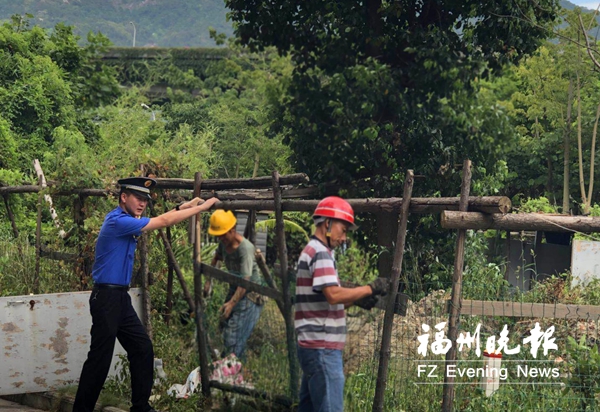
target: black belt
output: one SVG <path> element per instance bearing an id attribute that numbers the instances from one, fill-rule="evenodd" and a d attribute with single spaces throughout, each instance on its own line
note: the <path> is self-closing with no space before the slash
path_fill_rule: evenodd
<path id="1" fill-rule="evenodd" d="M 114 284 L 100 283 L 102 284 L 96 284 L 94 285 L 94 289 L 112 289 L 116 290 L 127 291 L 129 290 L 129 286 Z"/>

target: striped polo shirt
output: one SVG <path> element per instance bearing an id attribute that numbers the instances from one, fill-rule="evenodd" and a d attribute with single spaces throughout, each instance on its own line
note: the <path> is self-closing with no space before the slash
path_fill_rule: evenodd
<path id="1" fill-rule="evenodd" d="M 344 304 L 329 305 L 322 291 L 325 286 L 341 286 L 337 272 L 333 252 L 316 237 L 312 237 L 301 253 L 298 263 L 296 286 L 295 327 L 298 337 L 298 345 L 305 348 L 324 349 L 343 349 L 346 338 L 346 326 Z"/>

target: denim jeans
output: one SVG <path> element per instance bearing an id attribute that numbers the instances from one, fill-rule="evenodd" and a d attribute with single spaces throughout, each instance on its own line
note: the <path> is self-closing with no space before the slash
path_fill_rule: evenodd
<path id="1" fill-rule="evenodd" d="M 223 337 L 225 348 L 224 356 L 234 353 L 240 359 L 245 359 L 244 356 L 246 348 L 246 343 L 260 317 L 263 307 L 255 304 L 245 297 L 235 305 L 231 315 L 224 326 L 223 331 Z"/>
<path id="2" fill-rule="evenodd" d="M 303 373 L 300 390 L 298 412 L 343 412 L 343 400 L 344 384 L 345 380 L 343 372 L 342 351 L 333 349 L 309 349 L 298 346 L 297 352 L 299 360 Z"/>

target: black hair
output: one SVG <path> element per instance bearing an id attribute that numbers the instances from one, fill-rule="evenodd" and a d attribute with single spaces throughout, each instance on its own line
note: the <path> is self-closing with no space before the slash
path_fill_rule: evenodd
<path id="1" fill-rule="evenodd" d="M 139 198 L 142 198 L 146 200 L 150 200 L 147 197 L 140 193 L 134 190 L 127 188 L 122 188 L 120 189 L 119 198 L 119 203 L 121 200 L 121 196 L 122 194 L 133 195 Z"/>

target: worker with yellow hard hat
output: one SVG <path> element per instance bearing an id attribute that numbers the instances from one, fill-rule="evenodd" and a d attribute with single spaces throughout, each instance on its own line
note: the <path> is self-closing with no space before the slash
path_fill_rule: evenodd
<path id="1" fill-rule="evenodd" d="M 214 212 L 210 218 L 209 234 L 218 238 L 219 244 L 211 265 L 216 266 L 219 261 L 223 261 L 228 272 L 242 278 L 263 285 L 255 257 L 255 248 L 253 244 L 236 231 L 237 220 L 232 212 L 219 209 Z M 245 353 L 247 341 L 262 312 L 264 301 L 261 295 L 251 292 L 247 293 L 245 289 L 238 286 L 230 285 L 229 291 L 221 308 L 223 337 L 225 349 L 221 356 L 226 356 L 233 352 L 238 358 L 243 358 Z M 211 285 L 209 281 L 205 285 L 205 294 L 209 294 Z"/>

